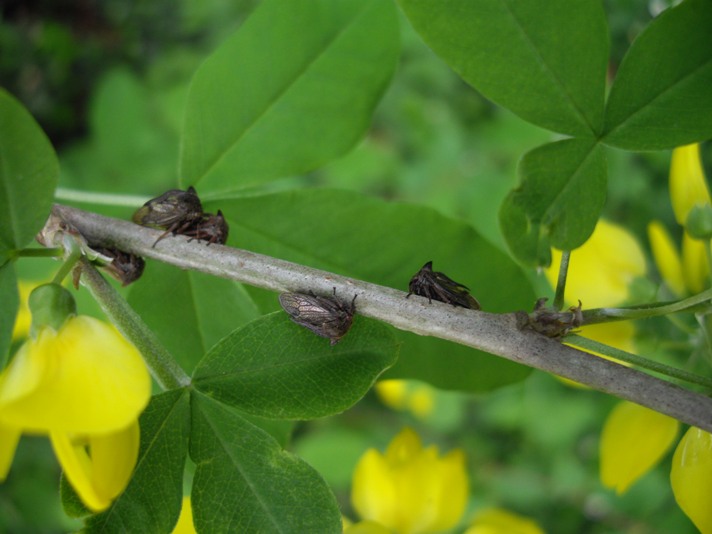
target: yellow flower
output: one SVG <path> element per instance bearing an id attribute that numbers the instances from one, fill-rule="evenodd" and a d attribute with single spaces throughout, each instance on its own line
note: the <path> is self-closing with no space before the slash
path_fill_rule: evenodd
<path id="1" fill-rule="evenodd" d="M 660 274 L 664 281 L 673 293 L 680 296 L 685 294 L 687 286 L 681 258 L 674 242 L 661 222 L 657 221 L 651 221 L 648 226 L 648 236 L 654 260 Z"/>
<path id="2" fill-rule="evenodd" d="M 600 219 L 590 238 L 580 247 L 571 252 L 566 287 L 567 302 L 574 304 L 579 298 L 586 308 L 592 308 L 618 305 L 629 298 L 631 282 L 638 277 L 644 276 L 646 271 L 646 262 L 644 253 L 634 236 L 622 227 Z M 560 251 L 552 250 L 552 265 L 544 271 L 552 287 L 556 286 L 561 255 Z"/>
<path id="3" fill-rule="evenodd" d="M 189 496 L 184 496 L 183 498 L 180 516 L 172 534 L 195 534 L 196 532 L 193 522 L 193 518 L 191 500 Z"/>
<path id="4" fill-rule="evenodd" d="M 684 232 L 682 246 L 682 263 L 685 280 L 690 293 L 697 293 L 705 289 L 709 272 L 709 267 L 706 254 L 706 247 L 709 246 L 706 242 L 700 240 L 696 240 L 689 236 L 687 232 Z"/>
<path id="5" fill-rule="evenodd" d="M 479 513 L 470 527 L 466 530 L 464 534 L 544 534 L 544 531 L 531 519 L 497 508 L 490 508 Z"/>
<path id="6" fill-rule="evenodd" d="M 675 148 L 672 153 L 669 185 L 671 201 L 677 222 L 684 227 L 690 211 L 696 204 L 711 204 L 710 196 L 700 160 L 698 143 Z"/>
<path id="7" fill-rule="evenodd" d="M 93 318 L 85 316 L 72 316 L 57 330 L 47 325 L 23 344 L 9 365 L 0 376 L 0 481 L 6 477 L 21 433 L 48 435 L 66 476 L 86 506 L 94 511 L 104 510 L 127 485 L 137 458 L 139 442 L 138 416 L 149 401 L 151 385 L 149 374 L 139 352 L 113 328 Z"/>
<path id="8" fill-rule="evenodd" d="M 417 417 L 424 419 L 431 415 L 433 411 L 435 401 L 433 388 L 425 384 L 411 383 L 405 380 L 397 380 L 393 379 L 378 382 L 375 387 L 375 391 L 383 403 L 390 408 L 397 410 L 409 410 Z"/>
<path id="9" fill-rule="evenodd" d="M 40 283 L 21 280 L 18 282 L 19 306 L 16 317 L 12 334 L 12 340 L 15 341 L 26 338 L 29 334 L 31 322 L 31 315 L 28 304 L 29 295 L 32 291 Z"/>
<path id="10" fill-rule="evenodd" d="M 580 299 L 586 308 L 607 307 L 620 305 L 630 298 L 630 289 L 633 279 L 646 275 L 646 262 L 644 253 L 634 236 L 623 227 L 600 219 L 590 238 L 580 247 L 571 252 L 566 284 L 567 303 L 572 304 Z M 634 352 L 635 348 L 634 344 L 635 326 L 629 322 L 612 322 L 585 326 L 578 330 L 580 335 L 628 352 Z M 552 287 L 556 286 L 561 253 L 557 250 L 552 250 L 552 265 L 544 272 Z M 566 379 L 560 379 L 565 383 L 579 387 L 585 387 Z"/>
<path id="11" fill-rule="evenodd" d="M 712 534 L 712 507 L 710 503 L 710 495 L 712 495 L 712 435 L 699 429 L 690 427 L 676 448 L 672 461 L 671 480 L 672 489 L 679 506 L 698 528 L 702 534 Z"/>
<path id="12" fill-rule="evenodd" d="M 625 401 L 618 404 L 608 416 L 603 429 L 600 444 L 600 477 L 603 484 L 620 494 L 624 492 L 643 475 L 656 465 L 673 443 L 678 433 L 679 421 L 638 405 Z"/>
<path id="13" fill-rule="evenodd" d="M 682 247 L 682 256 L 679 252 L 668 232 L 659 221 L 652 221 L 648 227 L 648 234 L 655 263 L 663 280 L 674 294 L 680 297 L 685 295 L 702 291 L 706 286 L 709 273 L 709 269 L 705 247 L 709 246 L 703 241 L 691 238 L 687 232 L 683 232 Z"/>
<path id="14" fill-rule="evenodd" d="M 706 249 L 710 244 L 704 240 L 692 239 L 686 229 L 683 234 L 681 257 L 675 244 L 662 224 L 656 220 L 649 224 L 648 233 L 655 262 L 664 281 L 677 296 L 701 292 L 708 284 L 709 268 Z M 699 156 L 699 146 L 695 144 L 677 148 L 673 151 L 670 175 L 670 194 L 672 206 L 678 223 L 685 227 L 690 210 L 697 205 L 710 205 L 710 198 Z"/>
<path id="15" fill-rule="evenodd" d="M 377 523 L 400 534 L 434 532 L 445 530 L 456 525 L 463 513 L 468 498 L 469 484 L 465 466 L 464 453 L 460 450 L 454 450 L 441 457 L 435 446 L 423 448 L 419 437 L 412 429 L 406 428 L 394 438 L 384 454 L 370 448 L 360 459 L 354 471 L 352 491 L 352 505 L 363 519 Z"/>

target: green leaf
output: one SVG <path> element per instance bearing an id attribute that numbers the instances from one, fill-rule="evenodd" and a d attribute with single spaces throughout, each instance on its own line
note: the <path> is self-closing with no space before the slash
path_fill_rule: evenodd
<path id="1" fill-rule="evenodd" d="M 670 8 L 655 19 L 635 41 L 621 63 L 609 95 L 605 118 L 604 141 L 610 145 L 631 150 L 654 150 L 674 147 L 712 138 L 712 12 L 712 3 L 708 0 L 685 0 L 680 5 Z"/>
<path id="2" fill-rule="evenodd" d="M 241 417 L 236 411 L 196 391 L 192 398 L 193 427 L 190 444 L 190 454 L 196 465 L 191 498 L 194 524 L 199 532 L 238 532 L 242 533 L 263 532 L 303 533 L 341 532 L 341 518 L 337 504 L 327 485 L 316 471 L 300 459 L 280 448 L 273 438 Z"/>
<path id="3" fill-rule="evenodd" d="M 250 414 L 279 419 L 312 419 L 342 412 L 363 397 L 383 371 L 394 363 L 397 357 L 397 343 L 392 330 L 380 322 L 357 316 L 349 333 L 337 344 L 332 346 L 329 341 L 294 323 L 281 311 L 253 322 L 229 335 L 217 344 L 197 366 L 194 376 L 194 385 L 201 392 Z"/>
<path id="4" fill-rule="evenodd" d="M 369 125 L 372 112 L 394 72 L 399 49 L 396 12 L 392 3 L 379 0 L 312 0 L 308 2 L 285 2 L 281 0 L 265 0 L 236 33 L 208 58 L 195 75 L 189 93 L 180 159 L 180 175 L 183 184 L 198 185 L 201 193 L 231 190 L 274 178 L 308 171 L 344 153 L 358 141 Z"/>
<path id="5" fill-rule="evenodd" d="M 521 262 L 535 266 L 548 266 L 551 261 L 550 247 L 554 247 L 562 250 L 573 250 L 585 242 L 593 231 L 606 198 L 607 167 L 604 149 L 593 140 L 579 139 L 568 139 L 538 147 L 525 155 L 519 165 L 520 185 L 508 195 L 500 210 L 500 223 L 511 250 Z"/>
<path id="6" fill-rule="evenodd" d="M 16 277 L 13 264 L 9 262 L 0 267 L 0 302 L 2 302 L 2 306 L 0 306 L 0 370 L 4 369 L 8 359 L 10 346 L 12 341 L 12 335 L 19 302 L 19 298 Z"/>
<path id="7" fill-rule="evenodd" d="M 178 154 L 179 130 L 169 127 L 171 116 L 158 106 L 170 102 L 171 94 L 166 91 L 160 92 L 146 80 L 151 78 L 151 73 L 143 73 L 140 77 L 124 66 L 107 71 L 95 84 L 89 104 L 89 135 L 61 152 L 60 157 L 62 169 L 61 186 L 69 188 L 107 193 L 142 194 L 154 196 L 165 190 L 168 180 L 175 182 L 175 164 Z M 99 212 L 120 215 L 116 207 L 98 206 Z M 182 118 L 182 106 L 175 114 Z M 188 79 L 182 81 L 187 93 Z"/>
<path id="8" fill-rule="evenodd" d="M 20 249 L 32 241 L 39 230 L 44 226 L 50 211 L 59 173 L 58 162 L 52 146 L 42 130 L 23 106 L 12 96 L 0 87 L 0 170 L 0 249 Z"/>
<path id="9" fill-rule="evenodd" d="M 566 134 L 591 137 L 601 130 L 605 90 L 605 80 L 608 57 L 608 35 L 605 15 L 599 0 L 521 0 L 513 1 L 491 0 L 398 0 L 406 15 L 428 45 L 466 81 L 488 98 L 535 124 Z"/>
<path id="10" fill-rule="evenodd" d="M 201 357 L 219 340 L 238 327 L 258 317 L 259 313 L 243 286 L 236 282 L 192 271 L 185 271 L 163 263 L 149 261 L 141 279 L 131 287 L 128 299 L 130 305 L 137 311 L 156 334 L 164 345 L 177 359 L 182 368 L 190 373 Z"/>
<path id="11" fill-rule="evenodd" d="M 489 243 L 467 224 L 446 217 L 426 207 L 386 202 L 357 193 L 325 189 L 292 191 L 222 201 L 221 205 L 231 224 L 231 242 L 234 246 L 406 291 L 410 278 L 429 260 L 433 260 L 435 269 L 468 286 L 486 311 L 501 312 L 531 308 L 535 299 L 527 278 L 519 267 L 504 253 Z M 520 380 L 530 372 L 527 368 L 473 349 L 448 342 L 399 332 L 398 337 L 405 342 L 400 352 L 404 355 L 387 374 L 391 377 L 417 378 L 445 388 L 481 391 Z"/>
<path id="12" fill-rule="evenodd" d="M 105 511 L 87 518 L 84 532 L 170 532 L 178 519 L 182 503 L 183 473 L 188 450 L 188 441 L 190 430 L 190 398 L 186 390 L 173 390 L 162 394 L 154 396 L 139 420 L 141 433 L 139 454 L 135 470 L 127 487 Z M 72 516 L 81 515 L 81 503 L 71 487 L 63 480 L 62 499 Z"/>

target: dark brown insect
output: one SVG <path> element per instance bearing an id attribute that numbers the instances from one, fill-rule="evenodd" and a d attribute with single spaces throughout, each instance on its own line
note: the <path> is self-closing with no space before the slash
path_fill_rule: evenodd
<path id="1" fill-rule="evenodd" d="M 572 332 L 572 330 L 583 325 L 584 321 L 581 307 L 583 306 L 579 299 L 578 306 L 572 306 L 566 311 L 557 311 L 546 308 L 547 298 L 539 298 L 536 303 L 532 313 L 518 312 L 517 318 L 520 328 L 533 330 L 548 337 L 559 339 Z"/>
<path id="2" fill-rule="evenodd" d="M 167 192 L 147 202 L 135 212 L 132 218 L 133 222 L 142 225 L 166 230 L 163 234 L 159 236 L 153 246 L 169 234 L 177 235 L 188 229 L 203 217 L 202 205 L 195 189 L 191 186 L 186 191 L 175 189 Z"/>
<path id="3" fill-rule="evenodd" d="M 95 265 L 121 283 L 124 287 L 140 278 L 145 268 L 145 262 L 143 258 L 134 254 L 122 251 L 113 247 L 104 247 L 87 244 L 84 250 L 86 257 Z M 79 289 L 79 285 L 82 272 L 82 264 L 77 264 L 72 273 L 73 283 L 75 289 Z"/>
<path id="4" fill-rule="evenodd" d="M 428 298 L 429 302 L 434 300 L 466 308 L 478 310 L 482 308 L 479 303 L 470 293 L 468 287 L 454 281 L 441 272 L 436 272 L 432 270 L 432 261 L 429 261 L 412 277 L 409 283 L 409 292 L 406 298 L 413 294 Z"/>
<path id="5" fill-rule="evenodd" d="M 112 258 L 112 262 L 101 267 L 110 275 L 125 286 L 137 280 L 142 275 L 145 265 L 144 259 L 137 255 L 125 252 L 115 248 L 93 247 L 95 251 L 104 256 Z"/>
<path id="6" fill-rule="evenodd" d="M 219 209 L 216 215 L 205 213 L 202 218 L 195 222 L 189 228 L 182 232 L 183 235 L 190 237 L 189 242 L 194 239 L 206 241 L 208 246 L 213 243 L 224 244 L 227 242 L 229 227 L 221 211 Z"/>
<path id="7" fill-rule="evenodd" d="M 351 326 L 355 312 L 355 294 L 350 304 L 338 299 L 334 287 L 334 297 L 325 297 L 317 296 L 310 292 L 310 294 L 288 292 L 279 295 L 279 301 L 282 307 L 288 314 L 292 321 L 310 330 L 318 336 L 330 339 L 331 345 L 335 345 L 347 333 Z"/>

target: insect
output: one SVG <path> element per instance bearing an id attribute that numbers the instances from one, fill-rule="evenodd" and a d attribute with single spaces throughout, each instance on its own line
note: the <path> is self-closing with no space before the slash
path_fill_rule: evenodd
<path id="1" fill-rule="evenodd" d="M 147 202 L 135 212 L 132 218 L 133 222 L 145 226 L 166 230 L 156 241 L 153 247 L 170 233 L 174 235 L 182 233 L 203 217 L 202 205 L 195 189 L 191 186 L 186 191 L 175 189 L 169 191 Z"/>
<path id="2" fill-rule="evenodd" d="M 123 251 L 113 247 L 106 247 L 86 244 L 84 251 L 86 257 L 95 265 L 121 283 L 124 287 L 140 278 L 144 270 L 145 262 L 143 258 L 134 254 Z M 78 263 L 73 272 L 73 286 L 78 290 L 82 271 L 82 266 Z"/>
<path id="3" fill-rule="evenodd" d="M 477 310 L 481 309 L 479 302 L 470 294 L 468 287 L 454 281 L 443 273 L 432 271 L 432 261 L 428 261 L 411 279 L 409 283 L 409 292 L 406 298 L 413 294 L 428 298 L 431 303 L 432 299 L 457 306 Z"/>
<path id="4" fill-rule="evenodd" d="M 331 345 L 336 345 L 351 327 L 355 311 L 356 294 L 349 304 L 336 297 L 336 291 L 334 287 L 334 297 L 325 297 L 317 296 L 310 292 L 309 294 L 287 292 L 279 295 L 279 301 L 282 307 L 288 314 L 292 321 L 310 330 L 318 336 L 330 339 Z"/>
<path id="5" fill-rule="evenodd" d="M 112 259 L 111 263 L 101 266 L 105 271 L 118 281 L 122 283 L 122 286 L 126 286 L 135 281 L 142 275 L 146 263 L 142 257 L 114 248 L 94 247 L 97 252 Z"/>
<path id="6" fill-rule="evenodd" d="M 520 327 L 532 330 L 548 337 L 559 339 L 570 333 L 573 329 L 583 325 L 584 320 L 581 308 L 582 304 L 579 299 L 578 306 L 571 306 L 568 310 L 563 312 L 551 310 L 546 308 L 546 304 L 547 298 L 539 298 L 536 303 L 533 312 L 529 314 L 525 312 L 518 312 L 518 320 Z"/>
<path id="7" fill-rule="evenodd" d="M 216 215 L 205 213 L 203 217 L 195 222 L 188 228 L 181 233 L 190 237 L 189 242 L 194 239 L 207 241 L 208 246 L 213 243 L 225 244 L 227 240 L 229 228 L 227 223 L 221 211 L 219 209 Z"/>

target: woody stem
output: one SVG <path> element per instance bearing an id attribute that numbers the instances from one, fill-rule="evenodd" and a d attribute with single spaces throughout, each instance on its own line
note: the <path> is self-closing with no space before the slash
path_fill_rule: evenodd
<path id="1" fill-rule="evenodd" d="M 155 248 L 151 247 L 160 231 L 64 206 L 54 206 L 54 213 L 77 228 L 90 242 L 119 249 L 174 265 L 245 283 L 277 292 L 298 291 L 307 287 L 318 293 L 329 294 L 335 287 L 338 294 L 358 294 L 358 313 L 390 324 L 400 329 L 451 341 L 564 377 L 647 407 L 708 431 L 712 432 L 712 399 L 636 370 L 573 348 L 534 332 L 519 329 L 516 313 L 496 314 L 456 307 L 414 296 L 407 300 L 405 292 L 247 251 L 219 245 L 208 246 L 179 237 L 163 240 Z"/>

